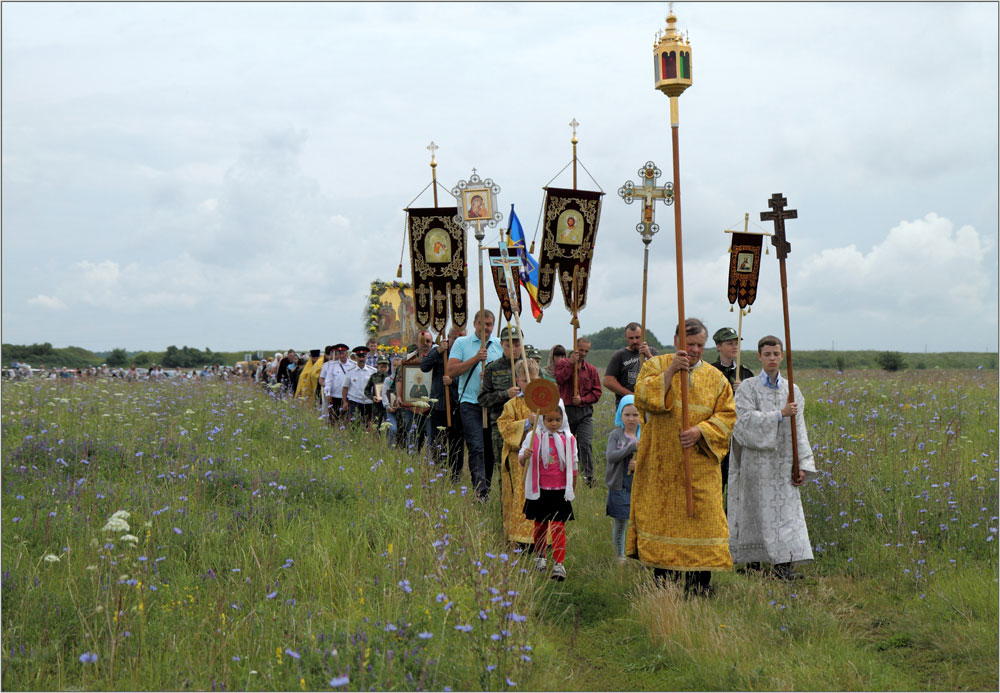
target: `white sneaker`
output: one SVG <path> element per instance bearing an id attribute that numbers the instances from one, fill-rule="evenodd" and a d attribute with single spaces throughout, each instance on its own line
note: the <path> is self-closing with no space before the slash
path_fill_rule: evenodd
<path id="1" fill-rule="evenodd" d="M 544 572 L 547 568 L 547 562 L 546 558 L 542 557 L 535 557 L 534 560 L 534 565 L 536 570 L 540 572 Z"/>
<path id="2" fill-rule="evenodd" d="M 553 568 L 551 578 L 555 580 L 562 581 L 566 579 L 566 571 L 562 563 L 556 563 Z"/>

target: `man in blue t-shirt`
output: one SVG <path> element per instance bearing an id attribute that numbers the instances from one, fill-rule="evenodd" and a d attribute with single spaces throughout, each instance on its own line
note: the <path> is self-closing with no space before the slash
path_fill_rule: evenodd
<path id="1" fill-rule="evenodd" d="M 469 453 L 469 465 L 477 500 L 487 501 L 492 479 L 494 462 L 491 445 L 484 445 L 484 429 L 483 410 L 478 401 L 483 366 L 503 356 L 500 341 L 491 336 L 496 318 L 491 311 L 483 310 L 476 313 L 473 333 L 455 340 L 449 353 L 448 372 L 451 377 L 458 379 L 460 410 L 465 440 Z M 483 334 L 487 337 L 484 344 L 482 338 Z"/>

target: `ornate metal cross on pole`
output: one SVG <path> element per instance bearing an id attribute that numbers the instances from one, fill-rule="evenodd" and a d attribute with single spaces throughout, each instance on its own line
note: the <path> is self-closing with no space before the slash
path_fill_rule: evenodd
<path id="1" fill-rule="evenodd" d="M 673 183 L 667 182 L 661 187 L 656 186 L 656 180 L 662 173 L 652 161 L 647 161 L 645 165 L 637 171 L 643 182 L 638 189 L 630 179 L 617 191 L 619 195 L 628 205 L 637 199 L 642 200 L 643 208 L 641 220 L 635 229 L 641 234 L 644 245 L 644 253 L 641 320 L 642 342 L 646 341 L 645 332 L 649 245 L 654 234 L 658 232 L 659 226 L 654 222 L 655 214 L 655 201 L 660 200 L 670 206 L 673 202 Z M 640 355 L 640 360 L 644 359 L 644 355 Z"/>
<path id="2" fill-rule="evenodd" d="M 794 403 L 794 386 L 792 360 L 792 349 L 790 343 L 790 332 L 788 302 L 787 279 L 785 261 L 791 247 L 785 236 L 784 219 L 797 219 L 797 210 L 785 208 L 788 200 L 780 193 L 774 193 L 767 203 L 772 211 L 760 213 L 761 221 L 773 221 L 775 230 L 772 240 L 779 262 L 780 278 L 784 319 L 786 368 L 788 387 L 788 403 Z M 796 423 L 794 414 L 791 418 L 792 459 L 792 484 L 797 486 L 801 485 L 799 465 Z"/>
<path id="3" fill-rule="evenodd" d="M 519 275 L 514 273 L 511 268 L 521 267 L 521 260 L 519 256 L 509 254 L 507 244 L 501 239 L 499 246 L 500 258 L 490 257 L 491 266 L 502 268 L 512 312 L 518 333 L 524 340 L 519 320 L 520 304 L 520 294 Z M 513 348 L 511 343 L 511 369 L 513 378 L 514 363 Z M 529 371 L 525 365 L 525 377 L 527 381 L 531 380 Z M 526 360 L 526 354 L 522 347 L 522 360 Z M 512 337 L 508 336 L 509 341 L 512 341 Z"/>

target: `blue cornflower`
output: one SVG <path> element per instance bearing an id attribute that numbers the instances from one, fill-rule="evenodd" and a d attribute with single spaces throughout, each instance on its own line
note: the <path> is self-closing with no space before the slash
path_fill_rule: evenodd
<path id="1" fill-rule="evenodd" d="M 173 529 L 174 533 L 179 535 L 183 533 L 181 529 L 177 527 L 174 527 Z"/>
<path id="2" fill-rule="evenodd" d="M 343 675 L 345 676 L 336 677 L 330 680 L 329 683 L 330 686 L 336 688 L 345 686 L 349 684 L 350 680 L 348 675 Z"/>
<path id="3" fill-rule="evenodd" d="M 287 647 L 284 651 L 287 655 L 297 660 L 301 659 L 300 658 L 300 655 L 296 652 L 288 648 Z"/>
<path id="4" fill-rule="evenodd" d="M 86 652 L 82 654 L 78 658 L 81 663 L 92 663 L 97 661 L 98 655 L 92 652 Z"/>
<path id="5" fill-rule="evenodd" d="M 456 625 L 455 630 L 467 633 L 473 630 L 473 625 Z"/>
<path id="6" fill-rule="evenodd" d="M 431 638 L 433 637 L 433 633 L 429 632 L 420 632 L 422 633 L 418 633 L 418 638 L 426 640 Z"/>
<path id="7" fill-rule="evenodd" d="M 277 595 L 277 590 L 274 591 L 266 595 L 266 598 L 270 600 L 275 598 Z"/>

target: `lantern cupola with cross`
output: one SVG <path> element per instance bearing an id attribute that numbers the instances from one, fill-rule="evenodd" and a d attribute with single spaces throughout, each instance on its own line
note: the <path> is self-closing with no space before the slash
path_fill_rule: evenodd
<path id="1" fill-rule="evenodd" d="M 677 97 L 687 88 L 692 85 L 691 47 L 689 42 L 676 28 L 676 17 L 671 10 L 666 19 L 667 27 L 654 45 L 654 62 L 655 88 L 661 91 L 668 96 Z"/>

